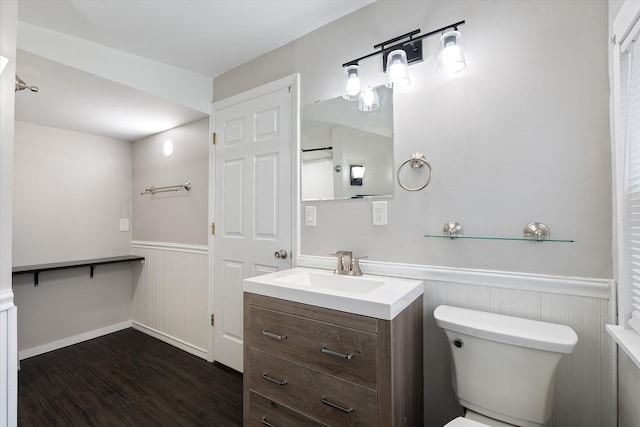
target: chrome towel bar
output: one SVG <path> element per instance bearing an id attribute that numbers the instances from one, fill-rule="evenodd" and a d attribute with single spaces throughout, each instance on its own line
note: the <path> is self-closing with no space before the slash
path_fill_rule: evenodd
<path id="1" fill-rule="evenodd" d="M 142 195 L 149 194 L 153 195 L 153 194 L 165 192 L 178 191 L 182 189 L 189 191 L 191 188 L 191 182 L 186 182 L 185 184 L 181 184 L 177 185 L 161 187 L 151 187 L 144 190 L 146 191 L 139 193 Z"/>

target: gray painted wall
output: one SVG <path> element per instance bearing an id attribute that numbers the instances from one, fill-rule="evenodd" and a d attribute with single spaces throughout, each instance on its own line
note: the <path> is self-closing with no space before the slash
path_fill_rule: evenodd
<path id="1" fill-rule="evenodd" d="M 6 291 L 10 291 L 12 286 L 11 276 L 12 262 L 12 190 L 14 122 L 14 107 L 15 103 L 14 80 L 16 65 L 17 9 L 17 2 L 1 2 L 0 7 L 0 53 L 10 60 L 0 78 L 0 294 Z M 0 416 L 0 420 L 7 419 Z M 0 390 L 6 390 L 3 386 Z"/>
<path id="2" fill-rule="evenodd" d="M 207 118 L 151 136 L 133 143 L 133 240 L 204 245 L 208 244 L 208 167 L 209 119 Z M 189 182 L 193 185 L 189 192 L 182 190 L 177 192 L 159 193 L 153 196 L 139 194 L 151 186 L 159 187 L 185 183 Z M 163 144 L 168 139 L 173 140 L 174 152 L 169 158 L 163 154 Z"/>
<path id="3" fill-rule="evenodd" d="M 15 122 L 13 253 L 14 265 L 26 265 L 130 254 L 130 232 L 119 232 L 119 218 L 130 217 L 132 152 L 130 143 L 112 139 L 20 122 Z M 13 281 L 13 289 L 18 310 L 18 349 L 22 351 L 129 321 L 131 301 L 131 267 L 125 264 L 97 268 L 93 279 L 89 278 L 88 268 L 41 273 L 39 288 L 34 288 L 32 275 L 16 276 Z"/>
<path id="4" fill-rule="evenodd" d="M 607 52 L 607 2 L 595 1 L 483 1 L 377 2 L 214 79 L 215 101 L 294 72 L 301 72 L 301 105 L 341 95 L 342 63 L 372 51 L 372 45 L 419 27 L 426 31 L 466 18 L 467 24 L 461 27 L 468 66 L 460 75 L 448 76 L 435 74 L 438 37 L 425 41 L 426 59 L 410 68 L 412 85 L 394 91 L 395 154 L 396 167 L 413 152 L 423 152 L 434 167 L 434 179 L 428 188 L 412 194 L 396 187 L 396 197 L 388 203 L 388 226 L 371 226 L 371 203 L 365 200 L 306 203 L 317 206 L 317 228 L 302 227 L 302 254 L 323 256 L 338 249 L 350 249 L 373 260 L 456 267 L 604 278 L 611 277 L 611 175 L 609 142 Z M 460 221 L 468 235 L 520 236 L 525 225 L 533 221 L 546 222 L 555 238 L 575 238 L 575 244 L 429 239 L 422 235 L 440 232 L 445 221 Z M 379 57 L 362 61 L 362 75 L 375 85 L 384 82 Z"/>

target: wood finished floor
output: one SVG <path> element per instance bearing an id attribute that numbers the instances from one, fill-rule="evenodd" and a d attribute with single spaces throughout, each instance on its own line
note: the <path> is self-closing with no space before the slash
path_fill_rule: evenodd
<path id="1" fill-rule="evenodd" d="M 133 329 L 127 329 L 115 333 L 21 361 L 21 369 L 18 376 L 18 426 L 240 426 L 242 422 L 242 375 L 219 364 L 213 364 Z"/>

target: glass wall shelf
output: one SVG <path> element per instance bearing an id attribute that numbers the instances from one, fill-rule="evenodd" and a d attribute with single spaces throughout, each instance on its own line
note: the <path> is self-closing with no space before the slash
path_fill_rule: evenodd
<path id="1" fill-rule="evenodd" d="M 467 236 L 463 235 L 463 229 L 462 225 L 454 221 L 448 221 L 443 228 L 443 234 L 439 235 L 435 234 L 425 234 L 424 237 L 431 238 L 465 239 L 488 240 L 517 241 L 544 242 L 567 243 L 572 243 L 576 241 L 572 239 L 551 239 L 549 229 L 544 223 L 532 222 L 526 225 L 523 232 L 523 237 L 510 237 L 488 236 Z"/>
<path id="2" fill-rule="evenodd" d="M 511 241 L 520 241 L 541 242 L 564 243 L 572 243 L 576 241 L 572 239 L 542 239 L 519 237 L 507 237 L 485 236 L 469 236 L 461 235 L 457 236 L 425 234 L 424 237 L 431 238 L 445 238 L 453 240 L 460 239 L 492 240 Z"/>

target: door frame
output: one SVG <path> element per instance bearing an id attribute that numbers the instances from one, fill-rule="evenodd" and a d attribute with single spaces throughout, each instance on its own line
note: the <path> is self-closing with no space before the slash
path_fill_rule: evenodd
<path id="1" fill-rule="evenodd" d="M 215 116 L 216 110 L 245 102 L 254 98 L 262 96 L 272 92 L 290 87 L 291 113 L 291 216 L 291 257 L 292 267 L 297 267 L 300 247 L 300 188 L 301 174 L 299 166 L 300 154 L 300 76 L 297 72 L 290 75 L 218 101 L 212 103 L 209 125 L 210 136 L 215 132 Z M 208 216 L 209 221 L 208 240 L 208 305 L 210 314 L 214 313 L 214 284 L 215 253 L 214 240 L 211 230 L 211 224 L 215 222 L 214 212 L 215 202 L 215 147 L 211 141 L 209 148 L 209 167 Z M 207 361 L 214 362 L 214 330 L 212 326 L 208 335 L 208 344 Z"/>

